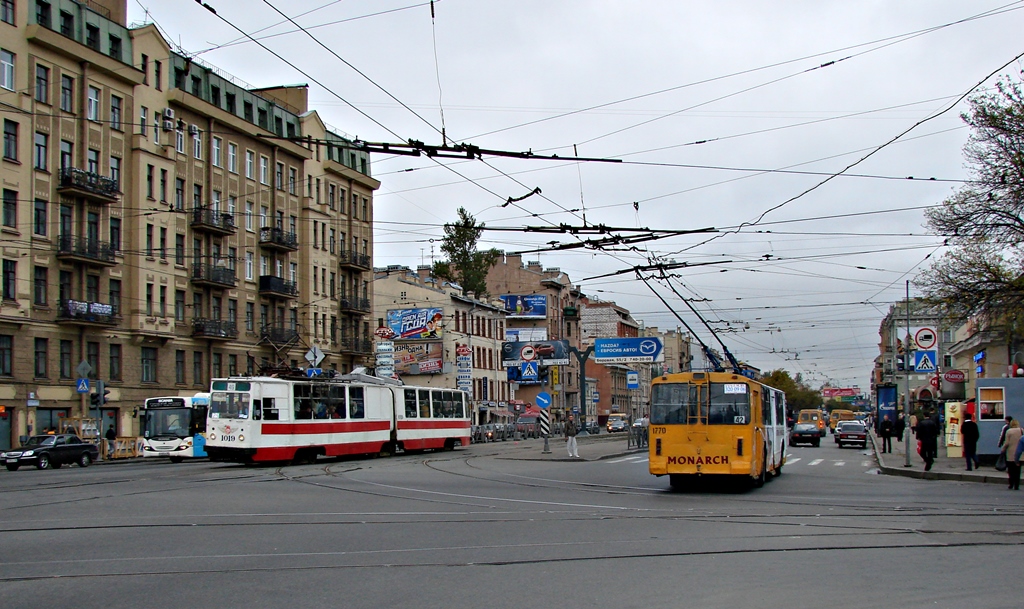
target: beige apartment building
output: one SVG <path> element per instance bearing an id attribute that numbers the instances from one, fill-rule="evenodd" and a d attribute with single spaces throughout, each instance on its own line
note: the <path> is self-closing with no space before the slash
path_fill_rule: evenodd
<path id="1" fill-rule="evenodd" d="M 148 396 L 193 394 L 208 389 L 211 378 L 255 371 L 263 365 L 305 366 L 304 353 L 317 346 L 324 354 L 323 368 L 347 371 L 370 360 L 373 191 L 380 186 L 370 175 L 369 158 L 307 108 L 305 86 L 257 89 L 173 50 L 153 25 L 127 29 L 125 0 L 0 2 L 0 106 L 4 122 L 2 242 L 2 297 L 0 315 L 0 449 L 28 434 L 59 426 L 62 418 L 87 415 L 115 425 L 122 435 L 135 434 L 134 410 Z M 104 409 L 88 411 L 88 397 L 77 392 L 79 362 L 87 362 L 92 386 L 102 380 L 109 391 Z"/>

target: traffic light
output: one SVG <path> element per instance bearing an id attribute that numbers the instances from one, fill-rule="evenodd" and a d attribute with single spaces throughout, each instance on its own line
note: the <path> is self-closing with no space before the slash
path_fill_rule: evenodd
<path id="1" fill-rule="evenodd" d="M 103 381 L 96 381 L 95 389 L 95 393 L 90 395 L 90 403 L 93 408 L 102 408 L 107 400 L 107 396 L 111 390 L 105 388 Z"/>

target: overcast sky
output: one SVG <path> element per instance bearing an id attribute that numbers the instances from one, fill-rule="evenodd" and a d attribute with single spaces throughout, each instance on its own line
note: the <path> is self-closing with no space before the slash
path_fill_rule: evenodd
<path id="1" fill-rule="evenodd" d="M 650 327 L 673 328 L 682 325 L 634 273 L 588 279 L 659 261 L 705 265 L 675 270 L 672 286 L 703 313 L 738 358 L 764 370 L 784 368 L 813 382 L 867 387 L 879 343 L 878 327 L 890 304 L 904 297 L 905 284 L 943 252 L 942 240 L 925 230 L 923 208 L 940 203 L 969 176 L 961 150 L 969 134 L 959 116 L 964 93 L 987 90 L 999 74 L 1020 77 L 1024 3 L 1004 1 L 879 0 L 735 1 L 441 0 L 431 4 L 412 0 L 209 0 L 217 15 L 190 1 L 130 2 L 129 21 L 153 20 L 186 52 L 256 87 L 308 82 L 312 107 L 337 131 L 372 142 L 422 141 L 471 143 L 486 149 L 622 160 L 612 163 L 486 158 L 482 161 L 372 156 L 372 173 L 383 182 L 375 197 L 375 266 L 417 266 L 438 257 L 442 228 L 462 205 L 489 228 L 598 225 L 669 230 L 717 229 L 717 233 L 683 235 L 600 251 L 586 249 L 524 254 L 524 258 L 564 270 L 589 296 L 617 302 Z M 596 237 L 488 231 L 480 245 L 516 253 Z M 716 342 L 663 281 L 650 283 L 709 344 Z M 273 7 L 295 19 L 308 33 L 288 23 Z M 541 193 L 503 206 L 539 187 Z M 257 37 L 269 52 L 238 32 Z"/>

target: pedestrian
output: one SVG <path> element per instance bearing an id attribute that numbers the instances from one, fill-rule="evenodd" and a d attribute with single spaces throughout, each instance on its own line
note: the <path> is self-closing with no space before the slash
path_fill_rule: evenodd
<path id="1" fill-rule="evenodd" d="M 1016 472 L 1016 478 L 1011 478 L 1011 482 L 1013 490 L 1019 490 L 1020 475 L 1021 469 L 1021 459 L 1024 454 L 1024 433 L 1018 441 L 1015 449 L 1013 453 L 1013 461 Z M 1008 470 L 1010 461 L 1008 459 Z"/>
<path id="2" fill-rule="evenodd" d="M 112 458 L 114 452 L 117 435 L 113 424 L 110 424 L 107 431 L 105 433 L 106 444 L 107 448 L 106 450 L 107 458 Z"/>
<path id="3" fill-rule="evenodd" d="M 564 432 L 568 453 L 571 458 L 579 458 L 576 438 L 578 430 L 574 419 L 572 415 L 570 415 L 565 426 Z"/>
<path id="4" fill-rule="evenodd" d="M 892 453 L 892 442 L 893 424 L 888 415 L 884 415 L 883 420 L 879 426 L 879 430 L 882 441 L 882 453 Z"/>
<path id="5" fill-rule="evenodd" d="M 1001 429 L 997 444 L 998 448 L 1003 448 L 1005 436 L 1011 424 L 1014 420 L 1012 416 L 1007 415 L 1005 418 L 1005 424 Z"/>
<path id="6" fill-rule="evenodd" d="M 901 413 L 897 419 L 894 425 L 894 435 L 899 441 L 903 441 L 906 426 L 903 414 Z"/>
<path id="7" fill-rule="evenodd" d="M 930 471 L 937 455 L 937 440 L 939 429 L 934 420 L 930 417 L 924 416 L 917 422 L 916 431 L 916 435 L 920 443 L 921 449 L 921 456 L 925 463 L 925 471 Z"/>
<path id="8" fill-rule="evenodd" d="M 973 421 L 970 412 L 964 415 L 965 420 L 961 427 L 961 433 L 963 437 L 963 442 L 964 456 L 966 460 L 966 470 L 971 471 L 979 466 L 977 451 L 977 444 L 980 434 L 977 424 Z"/>
<path id="9" fill-rule="evenodd" d="M 1024 437 L 1024 431 L 1016 420 L 1011 420 L 1005 435 L 1002 450 L 1005 456 L 1008 476 L 1009 489 L 1014 490 L 1019 490 L 1021 470 L 1021 465 L 1019 459 L 1018 445 Z"/>

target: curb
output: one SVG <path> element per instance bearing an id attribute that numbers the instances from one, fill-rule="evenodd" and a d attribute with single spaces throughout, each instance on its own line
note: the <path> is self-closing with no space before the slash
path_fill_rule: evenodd
<path id="1" fill-rule="evenodd" d="M 911 467 L 912 468 L 886 466 L 881 457 L 873 432 L 870 436 L 874 453 L 881 472 L 887 475 L 918 479 L 955 481 L 966 482 L 1007 484 L 1006 475 L 994 476 L 986 474 L 980 475 L 975 474 L 934 471 L 925 471 Z"/>

